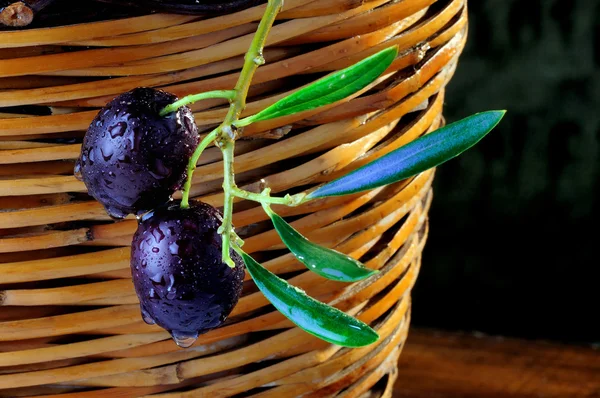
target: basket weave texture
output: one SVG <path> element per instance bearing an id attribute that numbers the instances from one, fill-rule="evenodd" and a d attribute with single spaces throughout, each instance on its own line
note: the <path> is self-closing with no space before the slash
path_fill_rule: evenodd
<path id="1" fill-rule="evenodd" d="M 380 341 L 361 349 L 344 349 L 323 342 L 298 329 L 271 306 L 248 278 L 240 301 L 225 326 L 201 336 L 192 349 L 179 349 L 163 329 L 143 323 L 129 273 L 129 245 L 137 224 L 134 218 L 113 222 L 72 175 L 82 136 L 98 109 L 119 93 L 140 86 L 160 87 L 181 96 L 202 91 L 233 88 L 246 51 L 265 5 L 213 18 L 160 14 L 44 29 L 0 32 L 0 396 L 128 397 L 151 396 L 178 397 L 257 396 L 264 397 L 390 397 L 399 354 L 407 334 L 410 317 L 410 291 L 416 279 L 427 234 L 427 213 L 432 197 L 433 170 L 384 188 L 344 197 L 323 199 L 294 208 L 273 207 L 310 240 L 349 254 L 381 272 L 367 280 L 349 285 L 325 280 L 308 271 L 285 250 L 260 206 L 242 201 L 235 204 L 234 225 L 246 242 L 244 248 L 272 271 L 314 296 L 360 318 L 379 331 Z M 245 114 L 251 114 L 313 80 L 394 44 L 400 47 L 400 55 L 378 81 L 352 97 L 327 107 L 248 126 L 237 146 L 236 171 L 238 185 L 255 192 L 265 184 L 278 194 L 306 189 L 340 176 L 441 126 L 444 92 L 466 39 L 467 14 L 465 0 L 287 0 L 265 50 L 266 65 L 260 67 L 253 82 Z M 193 181 L 192 196 L 219 207 L 222 203 L 220 151 L 210 147 L 202 156 Z M 205 133 L 221 121 L 226 112 L 224 100 L 209 100 L 192 105 L 200 130 Z"/>

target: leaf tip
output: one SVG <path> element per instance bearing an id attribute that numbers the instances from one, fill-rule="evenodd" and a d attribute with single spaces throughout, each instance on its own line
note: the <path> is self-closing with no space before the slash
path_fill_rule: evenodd
<path id="1" fill-rule="evenodd" d="M 508 110 L 503 109 L 499 109 L 501 110 L 491 110 L 484 112 L 481 113 L 486 114 L 487 114 L 497 119 L 497 123 L 498 122 L 503 118 L 507 111 Z"/>
<path id="2" fill-rule="evenodd" d="M 373 332 L 373 339 L 371 343 L 368 344 L 371 344 L 377 342 L 380 338 L 380 336 L 375 330 L 371 329 Z"/>
<path id="3" fill-rule="evenodd" d="M 358 348 L 367 346 L 377 342 L 380 338 L 380 335 L 373 329 L 369 327 L 368 327 L 367 331 L 368 333 L 367 335 L 363 335 L 360 341 L 361 342 L 356 341 L 352 343 L 349 342 L 343 345 L 346 347 L 351 348 Z"/>
<path id="4" fill-rule="evenodd" d="M 507 111 L 504 109 L 500 109 L 502 110 L 492 110 L 481 113 L 489 116 L 491 120 L 487 119 L 489 120 L 489 126 L 488 133 L 496 127 L 500 122 L 503 118 Z"/>
<path id="5" fill-rule="evenodd" d="M 369 278 L 370 277 L 379 273 L 379 270 L 375 270 L 367 269 L 368 271 L 364 274 L 352 281 L 352 282 L 356 282 L 364 280 Z"/>
<path id="6" fill-rule="evenodd" d="M 394 45 L 382 50 L 379 54 L 375 54 L 375 56 L 380 55 L 386 55 L 386 59 L 389 54 L 389 60 L 386 61 L 390 64 L 392 63 L 394 59 L 398 56 L 399 52 L 399 47 L 398 45 Z"/>

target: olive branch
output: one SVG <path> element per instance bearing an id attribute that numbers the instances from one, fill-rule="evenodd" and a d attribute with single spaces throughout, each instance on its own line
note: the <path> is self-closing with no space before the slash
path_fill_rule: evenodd
<path id="1" fill-rule="evenodd" d="M 269 0 L 265 11 L 245 58 L 235 89 L 213 91 L 186 96 L 161 110 L 161 116 L 166 115 L 185 105 L 205 99 L 220 98 L 229 100 L 229 109 L 222 123 L 202 139 L 188 163 L 187 178 L 183 188 L 181 207 L 188 208 L 193 173 L 203 150 L 214 143 L 222 150 L 224 163 L 223 184 L 224 197 L 223 220 L 219 232 L 222 236 L 222 260 L 231 267 L 235 266 L 230 256 L 230 247 L 239 253 L 258 288 L 277 309 L 302 329 L 328 342 L 349 347 L 358 347 L 370 344 L 378 339 L 377 333 L 367 325 L 337 309 L 315 300 L 266 269 L 242 250 L 243 241 L 236 234 L 232 225 L 233 202 L 235 197 L 260 202 L 286 247 L 310 270 L 325 278 L 343 282 L 356 282 L 377 273 L 348 255 L 323 247 L 309 241 L 270 208 L 271 204 L 297 206 L 314 199 L 352 194 L 387 185 L 413 176 L 450 160 L 476 144 L 500 122 L 505 111 L 489 111 L 476 114 L 432 132 L 312 191 L 272 198 L 268 187 L 260 193 L 249 192 L 236 186 L 234 168 L 234 149 L 236 140 L 245 127 L 255 123 L 314 109 L 337 102 L 369 86 L 391 66 L 398 53 L 397 47 L 387 48 L 347 68 L 331 74 L 301 89 L 253 115 L 240 119 L 252 79 L 258 67 L 264 63 L 263 50 L 270 30 L 283 4 L 283 0 Z"/>

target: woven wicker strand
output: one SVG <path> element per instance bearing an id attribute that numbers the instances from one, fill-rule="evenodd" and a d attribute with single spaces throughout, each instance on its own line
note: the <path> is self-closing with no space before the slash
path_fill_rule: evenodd
<path id="1" fill-rule="evenodd" d="M 121 92 L 140 86 L 160 87 L 181 96 L 206 90 L 229 89 L 235 84 L 246 49 L 264 9 L 264 5 L 207 20 L 192 16 L 159 14 L 50 28 L 0 32 L 0 397 L 43 396 L 88 398 L 105 397 L 214 397 L 237 396 L 268 397 L 391 397 L 398 359 L 410 326 L 410 291 L 417 278 L 428 230 L 427 215 L 432 198 L 433 169 L 389 186 L 344 197 L 320 199 L 295 208 L 273 206 L 310 240 L 353 256 L 381 273 L 353 285 L 328 281 L 306 270 L 284 247 L 260 206 L 242 200 L 235 202 L 234 225 L 246 242 L 244 248 L 268 268 L 316 298 L 371 324 L 382 337 L 377 343 L 358 349 L 346 349 L 323 342 L 297 328 L 272 307 L 246 276 L 243 295 L 226 324 L 205 334 L 189 349 L 179 349 L 163 329 L 143 323 L 129 270 L 129 245 L 137 224 L 134 218 L 113 222 L 72 173 L 84 132 L 99 108 Z M 394 44 L 400 48 L 399 56 L 377 81 L 353 96 L 326 107 L 249 126 L 235 147 L 237 184 L 255 192 L 266 184 L 277 194 L 306 189 L 334 179 L 440 127 L 445 85 L 450 81 L 467 36 L 466 0 L 287 0 L 264 50 L 267 63 L 259 69 L 252 83 L 245 114 L 252 114 L 316 79 Z M 212 146 L 202 155 L 193 182 L 191 196 L 217 206 L 222 204 L 220 151 Z M 224 100 L 208 100 L 191 106 L 203 134 L 219 123 L 227 110 Z M 18 108 L 43 110 L 42 116 L 22 111 Z"/>

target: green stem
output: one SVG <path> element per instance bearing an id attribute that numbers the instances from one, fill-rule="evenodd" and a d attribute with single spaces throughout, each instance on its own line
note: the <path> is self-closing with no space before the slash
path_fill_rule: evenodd
<path id="1" fill-rule="evenodd" d="M 269 32 L 273 24 L 278 13 L 283 5 L 283 0 L 269 0 L 264 14 L 258 27 L 249 49 L 245 55 L 243 67 L 235 87 L 236 95 L 224 120 L 223 125 L 230 125 L 237 120 L 245 107 L 247 94 L 254 74 L 259 66 L 264 64 L 263 49 Z"/>
<path id="2" fill-rule="evenodd" d="M 272 197 L 267 193 L 255 193 L 240 189 L 241 188 L 234 187 L 232 190 L 232 194 L 237 197 L 262 203 L 275 204 L 290 206 L 297 206 L 303 203 L 303 199 L 306 197 L 306 193 L 302 193 L 294 195 L 290 195 L 288 194 L 283 197 Z"/>
<path id="3" fill-rule="evenodd" d="M 235 99 L 236 93 L 234 90 L 216 90 L 207 92 L 196 94 L 186 96 L 173 103 L 166 106 L 159 112 L 160 116 L 165 116 L 170 113 L 174 112 L 182 106 L 189 105 L 201 100 L 207 99 L 220 98 L 227 99 L 232 102 Z"/>
<path id="4" fill-rule="evenodd" d="M 188 164 L 187 171 L 187 178 L 183 190 L 182 194 L 182 198 L 180 206 L 182 208 L 189 208 L 189 197 L 192 181 L 192 176 L 196 167 L 198 161 L 202 153 L 206 147 L 210 145 L 217 137 L 219 132 L 219 127 L 207 135 L 200 143 L 196 149 L 190 160 Z"/>
<path id="5" fill-rule="evenodd" d="M 235 188 L 233 161 L 234 155 L 233 151 L 234 147 L 233 141 L 226 141 L 221 148 L 223 153 L 224 169 L 224 178 L 223 182 L 224 198 L 223 220 L 219 232 L 222 236 L 222 261 L 231 267 L 234 267 L 235 265 L 231 258 L 229 252 L 232 232 L 233 228 L 232 223 L 233 199 L 234 197 L 232 192 Z"/>
<path id="6" fill-rule="evenodd" d="M 220 231 L 222 238 L 222 261 L 230 266 L 235 266 L 230 257 L 230 247 L 232 231 L 233 191 L 236 187 L 233 168 L 235 139 L 237 128 L 233 125 L 239 118 L 246 105 L 246 99 L 254 74 L 259 66 L 264 63 L 263 50 L 268 34 L 275 20 L 277 14 L 283 5 L 283 0 L 269 0 L 265 11 L 249 49 L 245 55 L 244 63 L 234 90 L 236 93 L 235 97 L 231 102 L 229 110 L 221 126 L 218 141 L 224 156 L 224 178 L 223 187 L 225 196 L 224 200 L 223 221 Z"/>
<path id="7" fill-rule="evenodd" d="M 258 27 L 249 49 L 245 55 L 243 66 L 233 92 L 224 92 L 230 102 L 230 107 L 222 123 L 202 141 L 188 165 L 188 174 L 183 193 L 182 207 L 188 204 L 189 191 L 191 186 L 192 175 L 201 152 L 210 142 L 205 143 L 208 139 L 215 140 L 223 153 L 224 165 L 224 179 L 223 183 L 224 197 L 223 222 L 219 230 L 222 237 L 222 261 L 233 268 L 234 264 L 230 257 L 230 248 L 232 244 L 231 239 L 233 234 L 232 225 L 232 217 L 234 193 L 236 189 L 233 169 L 235 138 L 238 130 L 235 125 L 246 105 L 246 98 L 254 75 L 258 67 L 264 63 L 263 50 L 269 32 L 285 0 L 268 0 L 267 7 Z M 174 107 L 185 98 L 164 109 L 163 113 L 168 107 Z M 210 93 L 204 93 L 205 97 Z"/>

